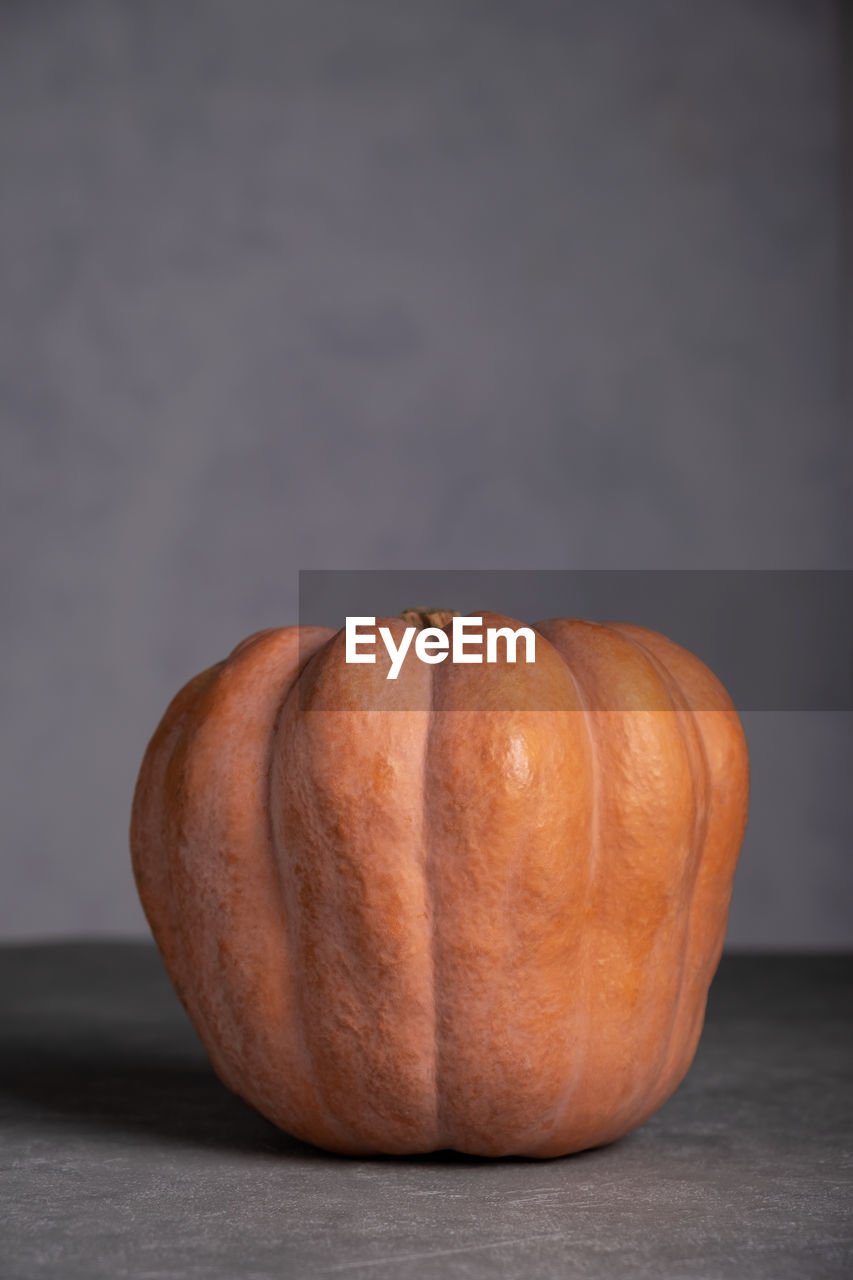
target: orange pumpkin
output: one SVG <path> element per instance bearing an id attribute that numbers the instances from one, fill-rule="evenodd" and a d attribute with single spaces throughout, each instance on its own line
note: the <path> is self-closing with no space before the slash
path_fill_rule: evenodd
<path id="1" fill-rule="evenodd" d="M 411 1153 L 447 1148 L 480 1155 L 551 1157 L 612 1141 L 646 1120 L 681 1082 L 698 1044 L 708 988 L 722 948 L 732 880 L 746 819 L 749 765 L 740 721 L 723 687 L 697 658 L 660 635 L 637 626 L 554 620 L 537 624 L 536 663 L 469 666 L 407 662 L 396 682 L 386 681 L 380 653 L 372 668 L 344 663 L 344 632 L 294 627 L 259 632 L 184 687 L 168 708 L 145 754 L 132 807 L 131 846 L 139 894 L 168 971 L 221 1080 L 277 1125 L 321 1147 L 344 1154 Z M 518 626 L 511 619 L 484 614 L 485 626 Z M 422 613 L 419 624 L 446 623 L 449 616 Z M 404 622 L 378 618 L 399 639 Z"/>

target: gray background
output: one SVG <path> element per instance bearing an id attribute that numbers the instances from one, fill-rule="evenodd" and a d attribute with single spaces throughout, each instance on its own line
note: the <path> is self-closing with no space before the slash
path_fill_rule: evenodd
<path id="1" fill-rule="evenodd" d="M 840 263 L 838 56 L 834 6 L 824 0 L 660 0 L 566 3 L 453 0 L 309 0 L 302 2 L 7 0 L 0 8 L 0 375 L 3 601 L 0 931 L 6 936 L 143 932 L 127 861 L 125 824 L 141 750 L 174 689 L 256 627 L 295 620 L 298 568 L 849 568 L 849 451 L 842 431 L 838 283 Z M 849 724 L 842 715 L 762 713 L 745 717 L 753 755 L 753 809 L 731 916 L 731 945 L 833 946 L 853 943 Z"/>

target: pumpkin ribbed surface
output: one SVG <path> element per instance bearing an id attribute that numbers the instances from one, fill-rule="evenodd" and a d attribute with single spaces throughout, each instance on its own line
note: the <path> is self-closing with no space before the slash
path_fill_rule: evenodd
<path id="1" fill-rule="evenodd" d="M 296 1136 L 342 1154 L 411 1153 L 447 1148 L 483 1155 L 553 1156 L 611 1141 L 641 1123 L 672 1093 L 690 1064 L 700 1034 L 707 992 L 722 947 L 732 879 L 746 818 L 749 767 L 740 721 L 720 683 L 698 659 L 658 634 L 633 626 L 558 620 L 537 624 L 536 662 L 482 666 L 405 662 L 397 681 L 386 681 L 384 666 L 346 666 L 343 632 L 295 627 L 260 632 L 186 686 L 170 705 L 145 753 L 130 822 L 133 865 L 142 903 L 173 982 L 222 1080 L 271 1120 Z M 519 626 L 511 619 L 484 614 L 486 626 Z M 404 621 L 378 619 L 400 635 Z"/>

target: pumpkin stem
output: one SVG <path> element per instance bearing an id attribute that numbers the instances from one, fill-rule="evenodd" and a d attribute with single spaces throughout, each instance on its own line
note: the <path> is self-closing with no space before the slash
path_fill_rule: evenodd
<path id="1" fill-rule="evenodd" d="M 448 625 L 454 616 L 458 616 L 458 611 L 445 610 L 433 608 L 413 608 L 402 611 L 398 617 L 408 625 L 415 625 L 418 629 L 435 628 L 442 629 Z"/>

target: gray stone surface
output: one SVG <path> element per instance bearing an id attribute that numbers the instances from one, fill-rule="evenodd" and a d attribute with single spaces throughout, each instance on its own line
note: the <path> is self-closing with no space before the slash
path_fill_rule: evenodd
<path id="1" fill-rule="evenodd" d="M 726 956 L 712 991 L 706 1028 L 694 1066 L 680 1090 L 645 1127 L 610 1147 L 551 1162 L 473 1160 L 449 1153 L 414 1159 L 349 1160 L 333 1157 L 280 1134 L 217 1083 L 150 946 L 124 943 L 8 947 L 0 952 L 0 1118 L 2 1122 L 2 1276 L 7 1280 L 53 1276 L 66 1280 L 214 1280 L 369 1276 L 381 1280 L 477 1280 L 481 1278 L 777 1280 L 853 1275 L 851 1091 L 853 959 L 839 956 Z"/>

